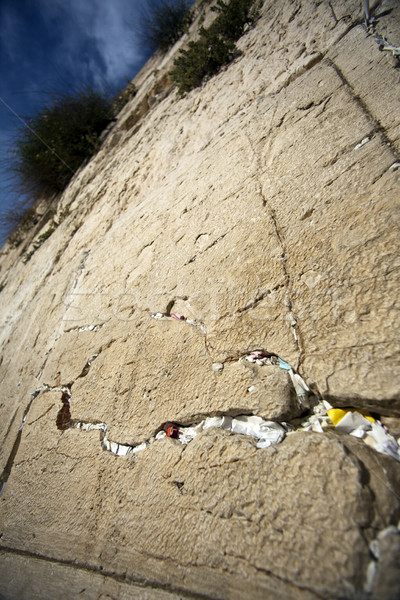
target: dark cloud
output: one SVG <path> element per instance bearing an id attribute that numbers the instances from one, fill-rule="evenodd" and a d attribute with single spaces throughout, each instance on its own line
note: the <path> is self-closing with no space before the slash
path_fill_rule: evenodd
<path id="1" fill-rule="evenodd" d="M 15 201 L 15 196 L 5 187 L 9 177 L 7 170 L 7 148 L 12 140 L 18 121 L 12 111 L 25 117 L 35 112 L 41 106 L 49 91 L 66 91 L 86 83 L 107 88 L 112 92 L 126 85 L 126 79 L 132 79 L 148 57 L 148 51 L 140 45 L 134 25 L 144 4 L 149 0 L 0 0 L 0 96 L 10 108 L 0 102 L 0 211 Z"/>

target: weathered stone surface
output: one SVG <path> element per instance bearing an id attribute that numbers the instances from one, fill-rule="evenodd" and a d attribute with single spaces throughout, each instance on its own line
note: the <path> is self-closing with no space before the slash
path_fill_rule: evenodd
<path id="1" fill-rule="evenodd" d="M 55 231 L 25 264 L 22 259 L 48 224 L 38 226 L 18 249 L 6 244 L 1 257 L 0 468 L 8 480 L 0 502 L 0 567 L 10 573 L 24 562 L 29 572 L 56 570 L 62 583 L 71 577 L 71 563 L 79 565 L 71 591 L 90 569 L 89 598 L 101 594 L 119 598 L 136 593 L 135 585 L 153 585 L 149 598 L 199 595 L 212 598 L 393 598 L 399 594 L 396 533 L 382 541 L 382 557 L 371 567 L 369 544 L 399 519 L 399 465 L 391 459 L 377 454 L 357 439 L 329 434 L 295 433 L 274 449 L 257 449 L 253 440 L 218 430 L 205 431 L 186 447 L 171 439 L 158 440 L 143 452 L 127 458 L 102 450 L 100 431 L 57 430 L 63 385 L 69 388 L 72 422 L 107 423 L 109 440 L 134 446 L 154 435 L 166 420 L 190 425 L 206 415 L 255 414 L 278 421 L 296 416 L 300 409 L 287 373 L 277 367 L 255 365 L 242 360 L 248 351 L 260 349 L 283 358 L 303 377 L 315 394 L 337 405 L 363 407 L 392 418 L 399 416 L 398 267 L 400 90 L 392 59 L 362 27 L 360 1 L 302 2 L 265 0 L 260 20 L 238 42 L 242 55 L 200 88 L 179 99 L 166 76 L 180 44 L 194 38 L 195 28 L 164 57 L 154 56 L 135 80 L 140 91 L 124 109 L 96 156 L 76 176 L 60 200 Z M 399 2 L 385 1 L 375 30 L 399 46 Z M 6 598 L 20 597 L 23 579 L 0 588 Z M 151 318 L 156 313 L 178 312 L 196 323 Z M 58 588 L 45 586 L 38 574 L 31 588 L 38 598 Z"/>
<path id="2" fill-rule="evenodd" d="M 78 598 L 85 600 L 129 600 L 133 597 L 143 600 L 177 600 L 183 597 L 179 594 L 157 589 L 143 583 L 124 582 L 123 577 L 120 578 L 94 572 L 76 565 L 66 565 L 49 560 L 45 560 L 24 555 L 12 554 L 7 554 L 0 551 L 0 597 L 5 599 L 14 598 L 21 600 L 53 600 L 58 597 L 67 600 L 74 600 Z M 198 596 L 184 595 L 188 598 L 195 598 Z"/>
<path id="3" fill-rule="evenodd" d="M 395 600 L 400 584 L 400 532 L 393 527 L 385 530 L 378 536 L 379 544 L 379 557 L 377 563 L 377 570 L 373 584 L 373 591 L 377 596 L 383 600 Z M 379 566 L 382 562 L 382 567 Z"/>
<path id="4" fill-rule="evenodd" d="M 391 434 L 397 438 L 400 437 L 400 418 L 392 417 L 382 417 L 382 423 L 387 427 Z"/>
<path id="5" fill-rule="evenodd" d="M 265 590 L 291 598 L 358 596 L 362 592 L 370 559 L 368 542 L 398 517 L 399 466 L 392 459 L 379 456 L 360 441 L 346 437 L 348 451 L 334 434 L 293 433 L 278 447 L 258 451 L 251 439 L 218 430 L 207 430 L 185 448 L 179 442 L 166 438 L 131 458 L 117 457 L 101 449 L 98 432 L 86 433 L 71 429 L 61 433 L 54 428 L 54 419 L 58 409 L 56 392 L 44 392 L 39 395 L 24 428 L 18 456 L 1 501 L 1 540 L 3 548 L 13 548 L 111 573 L 190 590 L 213 597 L 240 598 L 247 591 L 248 597 L 261 598 Z M 32 507 L 32 484 L 36 506 Z"/>
<path id="6" fill-rule="evenodd" d="M 156 433 L 164 422 L 173 421 L 185 425 L 196 423 L 206 416 L 221 415 L 255 414 L 268 419 L 285 420 L 299 416 L 301 409 L 287 372 L 272 365 L 261 366 L 248 362 L 239 356 L 226 363 L 219 374 L 212 369 L 213 362 L 208 349 L 206 336 L 199 327 L 178 321 L 153 320 L 147 313 L 140 321 L 132 319 L 129 324 L 112 329 L 113 335 L 119 332 L 114 341 L 102 345 L 100 341 L 109 335 L 107 327 L 98 332 L 72 332 L 64 335 L 57 341 L 43 371 L 42 380 L 48 387 L 70 386 L 72 418 L 77 421 L 107 423 L 112 438 L 131 444 L 141 443 Z M 75 347 L 74 358 L 71 354 L 71 344 Z"/>

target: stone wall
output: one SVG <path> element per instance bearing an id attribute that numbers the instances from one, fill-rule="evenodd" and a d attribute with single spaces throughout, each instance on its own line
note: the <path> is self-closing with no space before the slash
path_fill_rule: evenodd
<path id="1" fill-rule="evenodd" d="M 27 261 L 23 260 L 49 224 L 40 223 L 17 249 L 7 242 L 1 256 L 0 468 L 4 484 L 0 501 L 0 598 L 15 598 L 172 598 L 397 599 L 400 590 L 399 535 L 400 464 L 349 435 L 296 430 L 279 445 L 260 449 L 253 438 L 214 428 L 204 430 L 187 446 L 168 436 L 124 457 L 109 451 L 103 440 L 132 449 L 154 437 L 167 420 L 189 427 L 207 416 L 252 414 L 268 419 L 292 421 L 322 398 L 336 406 L 365 408 L 382 417 L 399 417 L 398 256 L 399 235 L 400 89 L 396 58 L 390 50 L 380 51 L 374 31 L 396 46 L 400 45 L 400 2 L 384 1 L 374 30 L 367 34 L 359 1 L 264 0 L 259 21 L 237 42 L 242 54 L 203 86 L 179 98 L 167 75 L 180 46 L 196 35 L 200 12 L 191 30 L 164 58 L 156 54 L 133 81 L 139 90 L 108 133 L 98 154 L 78 172 L 61 198 L 54 220 L 56 230 Z M 242 359 L 255 348 L 288 362 L 312 391 L 311 404 L 300 406 L 287 372 L 270 365 L 256 365 Z M 184 320 L 168 318 L 173 313 L 183 314 Z"/>

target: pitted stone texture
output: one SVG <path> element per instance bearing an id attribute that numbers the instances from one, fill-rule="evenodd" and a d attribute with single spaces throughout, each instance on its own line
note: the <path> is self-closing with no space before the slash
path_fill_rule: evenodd
<path id="1" fill-rule="evenodd" d="M 396 439 L 400 437 L 400 418 L 396 417 L 382 417 L 382 423 L 387 427 L 389 431 Z"/>
<path id="2" fill-rule="evenodd" d="M 49 560 L 10 553 L 0 552 L 0 597 L 4 600 L 53 600 L 58 597 L 67 600 L 116 600 L 129 600 L 136 598 L 143 600 L 179 600 L 183 597 L 180 594 L 157 589 L 147 582 L 134 583 L 125 581 L 123 577 L 115 577 L 111 574 L 96 572 L 74 564 L 66 565 Z M 185 595 L 189 600 L 197 596 Z"/>
<path id="3" fill-rule="evenodd" d="M 282 96 L 293 108 L 286 114 L 282 104 L 277 101 L 275 119 L 280 125 L 276 136 L 263 152 L 269 168 L 261 175 L 266 205 L 275 216 L 283 249 L 292 310 L 297 321 L 296 327 L 301 353 L 301 371 L 311 386 L 315 386 L 320 394 L 342 404 L 355 404 L 390 414 L 399 414 L 399 394 L 393 373 L 398 367 L 398 346 L 394 333 L 397 310 L 394 301 L 397 282 L 397 226 L 399 209 L 397 172 L 390 169 L 396 157 L 379 134 L 375 135 L 369 116 L 360 105 L 352 100 L 352 91 L 344 86 L 336 87 L 339 78 L 330 64 L 316 67 L 309 76 L 314 82 L 304 94 L 300 91 L 307 84 L 308 74 L 294 82 Z M 301 159 L 302 130 L 307 137 L 316 136 L 310 161 L 306 163 Z M 338 104 L 348 107 L 347 112 L 353 115 L 346 130 L 336 126 Z M 318 132 L 309 124 L 319 112 Z M 282 200 L 283 194 L 291 206 L 297 205 L 297 211 L 290 211 Z M 369 135 L 371 140 L 358 149 L 356 144 Z M 323 100 L 320 92 L 326 87 L 329 95 Z M 374 377 L 375 368 L 383 375 L 382 379 Z M 332 127 L 341 134 L 332 137 Z M 347 187 L 350 176 L 354 190 Z M 340 207 L 344 201 L 347 208 L 342 212 Z M 308 101 L 299 105 L 299 97 Z"/>
<path id="4" fill-rule="evenodd" d="M 278 395 L 271 398 L 268 371 L 235 365 L 231 359 L 258 347 L 278 355 L 297 369 L 314 391 L 338 404 L 371 408 L 380 414 L 399 415 L 398 347 L 398 150 L 397 85 L 392 63 L 362 28 L 360 1 L 314 2 L 264 0 L 261 19 L 238 42 L 243 54 L 200 88 L 180 99 L 172 92 L 160 102 L 150 103 L 173 60 L 176 47 L 164 58 L 154 57 L 138 77 L 144 89 L 127 106 L 97 155 L 79 171 L 60 200 L 56 229 L 25 265 L 21 260 L 33 241 L 22 250 L 5 246 L 1 260 L 1 366 L 1 461 L 15 460 L 1 503 L 1 543 L 63 561 L 79 558 L 95 570 L 105 565 L 122 576 L 125 571 L 165 585 L 175 585 L 213 597 L 242 598 L 361 597 L 369 556 L 367 543 L 398 517 L 399 496 L 394 462 L 371 451 L 360 455 L 361 441 L 346 450 L 336 438 L 310 435 L 288 438 L 280 447 L 260 453 L 251 441 L 220 432 L 201 435 L 185 450 L 171 439 L 156 443 L 136 458 L 126 459 L 101 451 L 100 433 L 55 429 L 62 392 L 41 392 L 31 405 L 16 456 L 19 427 L 35 388 L 71 384 L 72 418 L 107 422 L 111 439 L 123 443 L 145 440 L 166 420 L 189 422 L 202 415 L 249 410 L 263 415 L 288 406 L 287 374 L 279 372 Z M 396 45 L 398 2 L 387 2 L 379 26 Z M 150 314 L 173 309 L 203 324 L 206 333 L 185 323 L 152 321 Z M 378 599 L 389 563 L 383 562 L 373 593 Z M 222 374 L 211 370 L 214 362 L 225 362 Z M 99 355 L 84 374 L 89 358 Z"/>
<path id="5" fill-rule="evenodd" d="M 24 429 L 17 460 L 0 503 L 1 545 L 96 569 L 134 579 L 156 581 L 161 585 L 215 597 L 216 589 L 220 598 L 262 598 L 266 593 L 287 598 L 318 598 L 361 597 L 370 558 L 368 543 L 397 518 L 400 468 L 392 459 L 378 455 L 359 440 L 352 440 L 348 450 L 335 434 L 294 433 L 278 446 L 258 451 L 252 438 L 214 429 L 201 433 L 185 448 L 177 441 L 165 437 L 134 457 L 117 457 L 101 449 L 99 432 L 85 433 L 74 428 L 61 433 L 54 428 L 56 391 L 40 394 Z M 33 512 L 30 488 L 35 488 L 35 508 Z M 47 442 L 43 444 L 45 430 Z"/>
<path id="6" fill-rule="evenodd" d="M 245 359 L 239 362 L 226 363 L 222 372 L 217 378 L 215 398 L 231 398 L 231 407 L 239 408 L 240 393 L 242 397 L 243 407 L 242 413 L 249 413 L 257 415 L 269 420 L 283 421 L 292 419 L 298 416 L 302 411 L 289 377 L 288 373 L 275 366 L 260 366 L 249 363 Z"/>
<path id="7" fill-rule="evenodd" d="M 400 92 L 398 84 L 398 71 L 394 68 L 396 64 L 393 54 L 389 51 L 376 52 L 379 43 L 372 34 L 365 40 L 365 33 L 362 28 L 355 28 L 329 52 L 329 55 L 347 80 L 359 98 L 365 102 L 366 107 L 374 117 L 385 130 L 388 137 L 400 152 L 400 118 L 398 107 L 400 100 Z M 383 18 L 377 21 L 374 29 L 376 34 L 384 36 L 393 45 L 397 47 L 400 43 L 400 7 L 398 2 L 390 2 L 391 6 L 385 6 L 380 10 L 391 9 L 392 13 L 390 21 Z M 355 51 L 361 43 L 365 49 L 361 55 Z M 370 61 L 374 56 L 374 62 Z"/>
<path id="8" fill-rule="evenodd" d="M 379 539 L 379 557 L 377 567 L 377 571 L 373 583 L 373 594 L 383 600 L 396 600 L 400 589 L 400 531 L 395 532 L 393 527 L 393 530 L 387 533 Z"/>
<path id="9" fill-rule="evenodd" d="M 133 317 L 125 324 L 121 323 L 111 331 L 117 339 L 106 341 L 111 329 L 107 324 L 97 332 L 72 332 L 64 335 L 56 342 L 43 374 L 43 380 L 52 386 L 71 385 L 71 416 L 74 421 L 107 423 L 110 441 L 123 441 L 128 444 L 137 444 L 147 440 L 159 430 L 164 422 L 171 421 L 190 426 L 209 415 L 222 415 L 255 414 L 271 420 L 287 420 L 298 416 L 301 410 L 288 374 L 277 366 L 252 364 L 239 356 L 228 360 L 219 374 L 212 367 L 214 361 L 209 351 L 207 337 L 199 327 L 182 321 L 153 319 L 147 312 L 138 320 Z"/>

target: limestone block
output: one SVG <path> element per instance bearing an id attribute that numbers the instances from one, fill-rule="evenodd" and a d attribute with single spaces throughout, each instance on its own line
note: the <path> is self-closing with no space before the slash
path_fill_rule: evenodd
<path id="1" fill-rule="evenodd" d="M 54 600 L 54 598 L 62 598 L 66 600 L 74 600 L 78 597 L 85 600 L 111 600 L 117 598 L 121 600 L 128 600 L 134 597 L 144 600 L 179 600 L 180 594 L 155 588 L 150 584 L 143 582 L 134 583 L 124 581 L 122 577 L 113 577 L 113 574 L 97 573 L 76 565 L 66 565 L 49 560 L 20 555 L 12 553 L 0 552 L 0 596 L 5 600 L 11 600 L 15 598 L 22 600 Z"/>
<path id="2" fill-rule="evenodd" d="M 238 42 L 242 55 L 201 87 L 179 99 L 172 91 L 159 102 L 148 102 L 163 84 L 178 47 L 163 57 L 154 56 L 135 81 L 144 87 L 131 102 L 94 158 L 76 174 L 60 200 L 55 231 L 25 264 L 22 260 L 41 231 L 32 232 L 20 248 L 5 247 L 0 258 L 1 289 L 0 430 L 1 468 L 7 481 L 0 500 L 0 569 L 11 576 L 0 588 L 0 595 L 53 598 L 66 580 L 71 598 L 85 588 L 86 597 L 200 597 L 238 599 L 396 598 L 399 594 L 397 554 L 399 505 L 399 465 L 348 435 L 293 433 L 275 448 L 257 449 L 253 439 L 219 430 L 205 430 L 186 446 L 170 438 L 158 440 L 139 453 L 120 457 L 106 450 L 102 441 L 134 445 L 147 441 L 169 420 L 188 426 L 208 415 L 252 413 L 271 419 L 292 419 L 300 410 L 286 371 L 245 362 L 244 354 L 261 348 L 284 359 L 301 374 L 314 392 L 338 405 L 360 406 L 390 417 L 399 416 L 398 271 L 398 86 L 392 63 L 362 26 L 360 1 L 314 2 L 264 1 L 260 19 Z M 398 2 L 383 3 L 394 11 L 379 18 L 379 31 L 396 41 Z M 57 430 L 65 385 L 69 390 L 70 428 Z M 151 318 L 156 313 L 180 312 L 192 322 Z M 77 429 L 77 421 L 95 425 L 99 430 Z M 379 537 L 380 558 L 370 554 Z M 14 578 L 22 566 L 27 572 Z"/>
<path id="3" fill-rule="evenodd" d="M 307 433 L 292 434 L 277 447 L 259 450 L 250 438 L 214 429 L 203 432 L 185 448 L 177 441 L 165 437 L 131 458 L 115 456 L 101 449 L 98 432 L 85 433 L 74 428 L 60 433 L 54 427 L 57 392 L 46 392 L 40 395 L 24 428 L 18 455 L 0 503 L 1 546 L 46 556 L 50 560 L 76 564 L 95 571 L 127 576 L 132 581 L 138 580 L 211 596 L 217 588 L 223 598 L 261 597 L 265 590 L 291 598 L 338 597 L 362 592 L 370 559 L 368 543 L 397 516 L 399 467 L 392 459 L 378 455 L 359 440 L 353 440 L 346 450 L 341 436 Z"/>
<path id="4" fill-rule="evenodd" d="M 207 335 L 197 325 L 173 320 L 155 320 L 147 313 L 141 320 L 119 325 L 121 335 L 115 340 L 106 341 L 110 331 L 107 326 L 97 332 L 67 333 L 59 339 L 52 352 L 44 370 L 43 380 L 53 386 L 69 386 L 71 397 L 71 416 L 74 421 L 107 423 L 110 439 L 136 444 L 147 440 L 159 430 L 164 422 L 171 421 L 186 425 L 194 424 L 206 416 L 221 414 L 255 414 L 270 419 L 283 420 L 298 416 L 300 409 L 288 374 L 276 366 L 257 366 L 242 359 L 240 354 L 228 361 L 220 373 L 213 371 L 214 360 L 208 348 Z M 112 335 L 119 329 L 113 328 Z"/>
<path id="5" fill-rule="evenodd" d="M 393 54 L 389 51 L 379 51 L 379 41 L 375 39 L 373 34 L 366 37 L 363 29 L 361 26 L 354 29 L 330 51 L 329 55 L 347 80 L 357 95 L 377 121 L 384 128 L 389 139 L 399 151 L 400 145 L 400 118 L 398 108 L 400 97 L 397 72 Z M 397 2 L 392 2 L 390 7 L 385 5 L 385 10 L 390 9 L 392 13 L 391 26 L 385 26 L 385 18 L 378 21 L 374 30 L 375 35 L 382 35 L 394 46 L 398 46 L 400 42 L 400 9 Z M 364 48 L 358 55 L 360 47 Z"/>
<path id="6" fill-rule="evenodd" d="M 389 169 L 395 158 L 392 151 L 379 139 L 373 139 L 358 149 L 356 143 L 371 131 L 368 117 L 345 89 L 333 85 L 336 75 L 329 74 L 329 69 L 322 65 L 313 73 L 297 80 L 286 95 L 297 103 L 296 89 L 302 89 L 310 76 L 326 82 L 330 96 L 348 107 L 352 125 L 343 128 L 337 123 L 335 137 L 328 133 L 338 117 L 334 108 L 337 101 L 327 103 L 321 113 L 315 141 L 312 145 L 316 153 L 310 162 L 305 163 L 299 151 L 300 143 L 292 129 L 295 122 L 297 133 L 307 121 L 308 136 L 313 135 L 309 121 L 312 117 L 315 104 L 310 97 L 304 116 L 295 118 L 295 105 L 290 117 L 275 115 L 280 125 L 272 145 L 267 143 L 264 151 L 269 168 L 262 176 L 264 193 L 267 204 L 276 217 L 285 254 L 285 267 L 290 289 L 290 298 L 302 355 L 304 374 L 311 385 L 315 384 L 319 392 L 340 402 L 359 402 L 361 388 L 368 389 L 365 407 L 380 411 L 398 411 L 398 391 L 392 374 L 397 364 L 397 345 L 393 335 L 395 314 L 388 320 L 397 283 L 397 231 L 391 224 L 398 221 L 398 195 L 396 191 L 397 174 Z M 318 381 L 314 370 L 309 368 L 314 361 L 311 355 L 318 356 L 319 363 L 324 362 L 325 373 L 329 373 L 329 383 Z M 342 205 L 344 174 L 350 172 L 357 190 L 346 195 L 346 206 Z M 371 364 L 381 364 L 382 379 L 371 376 Z M 352 392 L 346 390 L 350 370 L 353 378 Z M 322 357 L 319 349 L 323 339 L 324 348 L 332 349 Z M 320 88 L 314 79 L 310 89 L 320 94 Z M 340 218 L 338 211 L 340 204 L 343 212 Z M 287 139 L 291 140 L 289 147 L 284 146 Z M 376 255 L 382 256 L 382 260 L 376 261 Z M 346 224 L 341 220 L 346 215 Z"/>
<path id="7" fill-rule="evenodd" d="M 400 437 L 400 418 L 396 417 L 382 417 L 382 422 L 388 429 L 391 434 L 392 435 L 397 438 Z"/>
<path id="8" fill-rule="evenodd" d="M 395 600 L 396 596 L 400 587 L 400 566 L 399 562 L 400 550 L 400 532 L 393 526 L 382 531 L 379 536 L 379 555 L 376 574 L 373 583 L 373 594 L 384 600 Z"/>
<path id="9" fill-rule="evenodd" d="M 274 366 L 261 366 L 249 364 L 245 361 L 226 363 L 222 372 L 217 378 L 217 383 L 214 398 L 215 406 L 219 405 L 221 397 L 225 399 L 230 398 L 231 408 L 227 409 L 230 414 L 233 410 L 239 414 L 244 414 L 248 413 L 257 415 L 269 420 L 283 421 L 292 419 L 298 416 L 302 411 L 287 372 Z M 242 400 L 242 408 L 239 407 Z"/>

